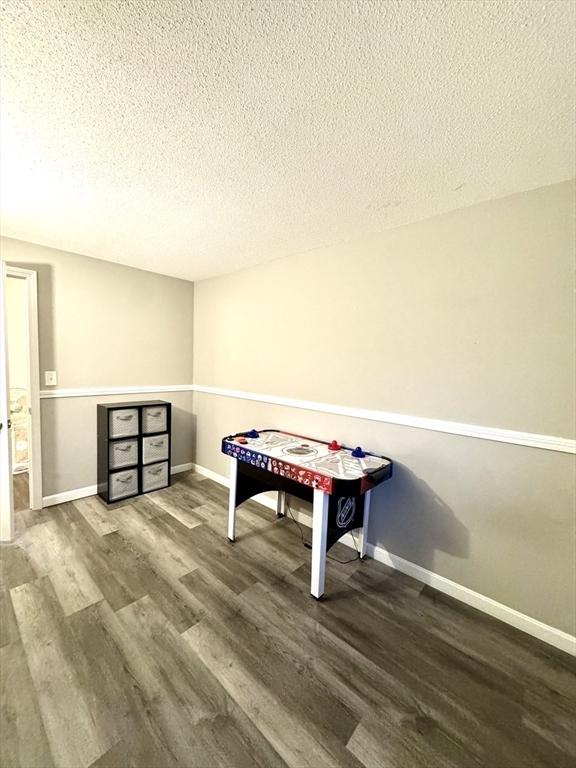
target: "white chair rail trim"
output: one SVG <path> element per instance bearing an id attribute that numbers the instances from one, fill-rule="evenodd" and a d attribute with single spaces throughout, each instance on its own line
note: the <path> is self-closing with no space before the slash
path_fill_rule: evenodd
<path id="1" fill-rule="evenodd" d="M 165 385 L 122 387 L 106 387 L 44 390 L 40 392 L 41 399 L 126 395 L 187 391 L 251 401 L 343 416 L 485 440 L 572 454 L 576 454 L 576 440 L 568 438 L 457 422 L 334 404 L 289 398 L 280 396 L 193 384 L 181 384 L 179 385 Z"/>
<path id="2" fill-rule="evenodd" d="M 163 384 L 162 385 L 146 386 L 105 386 L 89 388 L 57 388 L 46 390 L 41 390 L 39 398 L 44 399 L 71 398 L 80 397 L 94 397 L 124 395 L 135 394 L 145 394 L 169 392 L 190 391 L 194 391 L 194 385 L 188 384 L 169 385 Z"/>

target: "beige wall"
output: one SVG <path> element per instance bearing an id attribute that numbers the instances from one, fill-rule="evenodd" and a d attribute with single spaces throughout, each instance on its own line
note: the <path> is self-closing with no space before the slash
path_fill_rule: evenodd
<path id="1" fill-rule="evenodd" d="M 194 372 L 195 383 L 566 437 L 574 437 L 574 300 L 572 290 L 574 258 L 574 183 L 565 183 L 486 203 L 343 245 L 272 262 L 257 268 L 195 285 Z M 575 631 L 574 500 L 574 456 L 559 453 L 196 393 L 194 407 L 197 430 L 197 463 L 224 474 L 228 465 L 219 452 L 219 439 L 225 434 L 253 426 L 282 428 L 328 439 L 335 437 L 393 457 L 397 473 L 377 492 L 369 537 L 372 543 L 568 633 Z"/>
<path id="2" fill-rule="evenodd" d="M 569 437 L 575 434 L 574 304 L 573 300 L 574 184 L 565 183 L 475 206 L 343 245 L 282 259 L 225 277 L 195 284 L 195 383 L 233 388 L 517 430 Z"/>
<path id="3" fill-rule="evenodd" d="M 59 388 L 88 388 L 102 386 L 142 386 L 191 383 L 192 377 L 193 283 L 11 239 L 1 238 L 1 256 L 8 263 L 36 270 L 38 275 L 39 329 L 41 389 L 49 389 L 43 385 L 45 370 L 56 370 Z M 96 403 L 123 399 L 114 397 L 62 398 L 42 401 L 43 496 L 96 484 Z M 174 403 L 174 438 L 173 465 L 191 462 L 193 454 L 192 393 L 159 392 L 124 399 L 166 399 Z"/>
<path id="4" fill-rule="evenodd" d="M 1 246 L 2 258 L 9 263 L 37 270 L 38 278 L 41 387 L 45 370 L 57 370 L 59 388 L 190 383 L 192 376 L 192 355 L 190 345 L 193 320 L 193 283 L 78 255 L 2 237 Z"/>

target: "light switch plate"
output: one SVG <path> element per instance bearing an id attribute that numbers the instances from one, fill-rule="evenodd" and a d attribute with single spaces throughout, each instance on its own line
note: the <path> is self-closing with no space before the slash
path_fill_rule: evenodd
<path id="1" fill-rule="evenodd" d="M 48 386 L 56 386 L 57 382 L 57 376 L 56 371 L 45 371 L 45 385 Z"/>

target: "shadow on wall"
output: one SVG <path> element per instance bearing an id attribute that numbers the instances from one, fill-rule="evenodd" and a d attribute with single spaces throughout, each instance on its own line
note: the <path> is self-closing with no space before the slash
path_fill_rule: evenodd
<path id="1" fill-rule="evenodd" d="M 391 554 L 401 557 L 433 572 L 435 551 L 443 551 L 457 558 L 468 559 L 470 550 L 468 530 L 453 512 L 428 484 L 419 478 L 407 466 L 395 462 L 393 478 L 379 487 L 373 495 L 368 539 L 372 544 L 382 547 Z"/>

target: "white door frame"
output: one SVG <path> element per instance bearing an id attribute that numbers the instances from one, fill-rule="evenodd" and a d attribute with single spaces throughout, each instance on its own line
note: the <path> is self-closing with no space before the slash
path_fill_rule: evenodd
<path id="1" fill-rule="evenodd" d="M 40 381 L 39 343 L 38 330 L 38 310 L 37 275 L 36 271 L 13 266 L 6 264 L 6 276 L 26 280 L 27 314 L 28 355 L 30 398 L 30 428 L 29 451 L 29 471 L 30 509 L 42 509 L 42 467 L 41 444 Z"/>
<path id="2" fill-rule="evenodd" d="M 4 262 L 0 260 L 0 541 L 4 542 L 11 541 L 14 535 L 14 527 L 11 446 L 10 431 L 8 426 L 10 417 L 8 391 L 8 363 L 6 337 L 5 287 L 6 266 Z"/>

